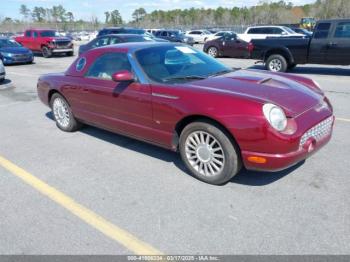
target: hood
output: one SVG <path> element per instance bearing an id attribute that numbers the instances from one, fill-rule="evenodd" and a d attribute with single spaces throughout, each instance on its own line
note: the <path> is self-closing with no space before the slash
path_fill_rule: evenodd
<path id="1" fill-rule="evenodd" d="M 255 99 L 263 103 L 269 102 L 278 105 L 283 108 L 288 116 L 295 117 L 319 104 L 323 97 L 323 95 L 314 91 L 309 87 L 293 80 L 280 76 L 257 70 L 237 70 L 237 71 L 227 74 L 202 80 L 191 82 L 192 87 L 203 88 L 209 88 L 213 90 L 235 95 L 244 96 L 253 99 Z"/>
<path id="2" fill-rule="evenodd" d="M 0 48 L 0 52 L 3 52 L 15 54 L 27 54 L 32 52 L 28 49 L 24 47 L 3 47 L 5 48 Z"/>

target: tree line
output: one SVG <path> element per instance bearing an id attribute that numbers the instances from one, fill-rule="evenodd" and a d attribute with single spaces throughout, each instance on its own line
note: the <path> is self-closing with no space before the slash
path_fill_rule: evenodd
<path id="1" fill-rule="evenodd" d="M 147 28 L 171 27 L 175 28 L 216 27 L 229 27 L 233 25 L 274 24 L 281 24 L 298 23 L 301 17 L 315 17 L 316 19 L 337 18 L 346 18 L 350 17 L 350 0 L 315 0 L 315 3 L 295 6 L 290 2 L 282 0 L 278 2 L 272 2 L 268 0 L 262 0 L 255 6 L 238 8 L 240 7 L 227 8 L 219 7 L 215 9 L 196 8 L 184 9 L 176 9 L 168 11 L 159 10 L 155 10 L 149 13 L 142 7 L 137 8 L 132 14 L 132 19 L 129 23 L 124 21 L 119 10 L 109 10 L 104 13 L 104 21 L 99 21 L 96 15 L 92 15 L 89 19 L 82 20 L 82 19 L 77 20 L 72 12 L 67 10 L 61 5 L 53 6 L 50 8 L 46 8 L 39 6 L 29 9 L 26 5 L 22 4 L 19 9 L 20 19 L 14 19 L 10 17 L 0 17 L 0 30 L 14 31 L 15 29 L 22 28 L 29 26 L 54 26 L 58 29 L 67 30 L 79 30 L 90 29 L 95 30 L 104 26 L 117 26 L 126 25 Z"/>

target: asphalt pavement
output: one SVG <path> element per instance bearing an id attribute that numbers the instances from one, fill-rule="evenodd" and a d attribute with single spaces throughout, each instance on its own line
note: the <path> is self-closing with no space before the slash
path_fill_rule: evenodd
<path id="1" fill-rule="evenodd" d="M 350 254 L 350 67 L 306 65 L 297 67 L 292 73 L 312 78 L 318 82 L 332 102 L 337 117 L 333 138 L 327 146 L 302 164 L 282 172 L 272 173 L 243 171 L 224 186 L 213 186 L 201 182 L 189 176 L 178 154 L 93 127 L 86 127 L 75 133 L 65 133 L 56 128 L 49 109 L 38 100 L 36 92 L 37 79 L 41 74 L 64 71 L 72 62 L 74 57 L 58 57 L 47 59 L 37 56 L 33 65 L 6 66 L 7 80 L 0 88 L 0 202 L 0 254 L 134 254 L 137 247 L 152 248 L 166 254 Z M 234 67 L 263 69 L 252 60 L 220 58 L 223 63 Z M 66 196 L 74 202 L 64 202 Z M 135 237 L 126 240 L 125 236 Z"/>

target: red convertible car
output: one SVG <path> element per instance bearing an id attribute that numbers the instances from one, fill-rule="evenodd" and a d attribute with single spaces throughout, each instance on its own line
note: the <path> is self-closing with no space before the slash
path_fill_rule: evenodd
<path id="1" fill-rule="evenodd" d="M 172 43 L 127 43 L 90 50 L 77 59 L 66 72 L 41 76 L 38 82 L 38 94 L 43 103 L 51 107 L 57 126 L 64 131 L 76 131 L 83 123 L 92 125 L 180 152 L 182 158 L 190 173 L 202 181 L 213 184 L 222 184 L 228 181 L 239 172 L 242 166 L 250 170 L 260 170 L 275 171 L 284 169 L 305 159 L 322 147 L 330 140 L 334 121 L 332 106 L 319 87 L 313 80 L 297 76 L 251 70 L 232 70 L 204 53 L 191 47 Z"/>

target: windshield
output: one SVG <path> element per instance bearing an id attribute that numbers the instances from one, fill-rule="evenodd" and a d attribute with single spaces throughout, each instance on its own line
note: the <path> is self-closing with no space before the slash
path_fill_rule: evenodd
<path id="1" fill-rule="evenodd" d="M 20 47 L 21 45 L 15 41 L 14 40 L 4 39 L 0 39 L 0 48 L 13 47 Z"/>
<path id="2" fill-rule="evenodd" d="M 59 34 L 54 31 L 43 31 L 40 33 L 41 37 L 54 37 L 59 36 L 57 35 Z"/>
<path id="3" fill-rule="evenodd" d="M 146 74 L 149 78 L 157 82 L 170 82 L 189 81 L 204 78 L 229 72 L 233 70 L 202 52 L 187 46 L 180 46 L 160 46 L 143 49 L 136 52 L 136 58 Z"/>

